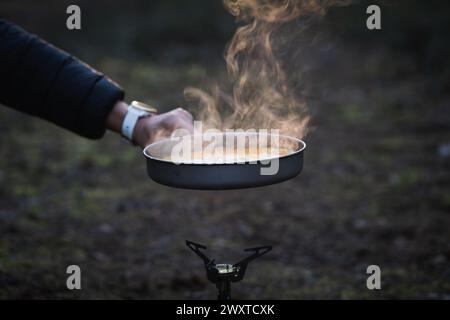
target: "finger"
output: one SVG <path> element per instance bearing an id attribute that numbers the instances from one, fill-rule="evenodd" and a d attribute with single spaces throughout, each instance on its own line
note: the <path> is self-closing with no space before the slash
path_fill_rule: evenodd
<path id="1" fill-rule="evenodd" d="M 176 137 L 181 136 L 192 135 L 193 130 L 193 126 L 187 122 L 181 120 L 174 123 L 172 130 L 171 135 Z"/>
<path id="2" fill-rule="evenodd" d="M 181 107 L 178 107 L 178 108 L 174 110 L 180 113 L 180 115 L 181 115 L 189 120 L 192 120 L 193 118 L 192 114 L 188 111 L 185 109 Z"/>
<path id="3" fill-rule="evenodd" d="M 192 120 L 188 121 L 184 119 L 178 119 L 174 122 L 173 127 L 173 129 L 185 129 L 192 133 L 194 129 L 193 122 Z"/>

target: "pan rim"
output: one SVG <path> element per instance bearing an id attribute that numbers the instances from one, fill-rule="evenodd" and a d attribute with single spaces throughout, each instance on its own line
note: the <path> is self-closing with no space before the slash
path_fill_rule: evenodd
<path id="1" fill-rule="evenodd" d="M 143 155 L 148 159 L 155 161 L 176 165 L 187 165 L 202 166 L 209 165 L 207 166 L 216 165 L 244 165 L 251 164 L 249 160 L 242 163 L 235 163 L 237 162 L 229 163 L 187 163 L 183 162 L 178 164 L 172 161 L 162 159 L 154 157 L 149 154 L 147 154 L 147 150 L 152 147 L 158 144 L 163 143 L 168 140 L 171 140 L 171 138 L 167 138 L 160 140 L 146 146 L 142 151 Z M 300 147 L 293 152 L 283 156 L 265 159 L 262 161 L 271 161 L 277 159 L 281 159 L 289 157 L 303 152 L 307 145 L 304 141 L 298 138 L 292 137 L 287 135 L 277 134 L 271 134 L 271 136 L 277 136 L 282 138 L 286 138 L 298 142 Z M 236 135 L 241 134 L 250 134 L 245 132 L 229 133 L 224 132 L 224 134 L 232 134 Z M 263 160 L 256 160 L 257 164 Z"/>

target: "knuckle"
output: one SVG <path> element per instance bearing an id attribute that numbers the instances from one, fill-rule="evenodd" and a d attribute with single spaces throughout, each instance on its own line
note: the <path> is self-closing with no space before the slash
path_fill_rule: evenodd
<path id="1" fill-rule="evenodd" d="M 171 113 L 170 115 L 169 113 L 166 120 L 169 122 L 173 122 L 177 121 L 178 117 L 178 115 L 174 113 Z"/>

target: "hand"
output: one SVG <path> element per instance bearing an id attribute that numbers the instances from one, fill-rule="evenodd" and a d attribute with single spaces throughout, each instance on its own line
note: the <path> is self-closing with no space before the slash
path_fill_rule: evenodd
<path id="1" fill-rule="evenodd" d="M 133 136 L 133 142 L 143 148 L 161 138 L 170 136 L 173 131 L 177 129 L 185 129 L 191 133 L 193 130 L 193 117 L 189 112 L 182 108 L 177 108 L 165 113 L 153 115 L 152 116 L 139 119 L 134 129 Z M 116 132 L 121 133 L 121 129 L 122 123 L 127 111 L 128 105 L 124 102 L 119 100 L 113 108 L 107 118 L 106 123 L 107 128 Z"/>
<path id="2" fill-rule="evenodd" d="M 164 137 L 169 137 L 174 130 L 179 129 L 184 129 L 190 132 L 193 132 L 193 116 L 183 108 L 179 107 L 168 112 L 139 119 L 133 133 L 133 141 L 143 148 L 152 143 Z"/>

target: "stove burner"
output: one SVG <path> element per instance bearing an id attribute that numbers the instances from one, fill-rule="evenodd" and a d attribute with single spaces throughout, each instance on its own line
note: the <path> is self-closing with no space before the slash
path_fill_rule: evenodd
<path id="1" fill-rule="evenodd" d="M 231 300 L 231 282 L 237 282 L 243 279 L 249 262 L 265 254 L 271 250 L 273 246 L 264 246 L 245 249 L 244 252 L 253 252 L 251 255 L 234 264 L 216 264 L 214 259 L 208 258 L 200 249 L 204 250 L 208 247 L 186 240 L 186 245 L 193 251 L 203 260 L 207 275 L 208 280 L 216 285 L 218 292 L 218 300 Z"/>

